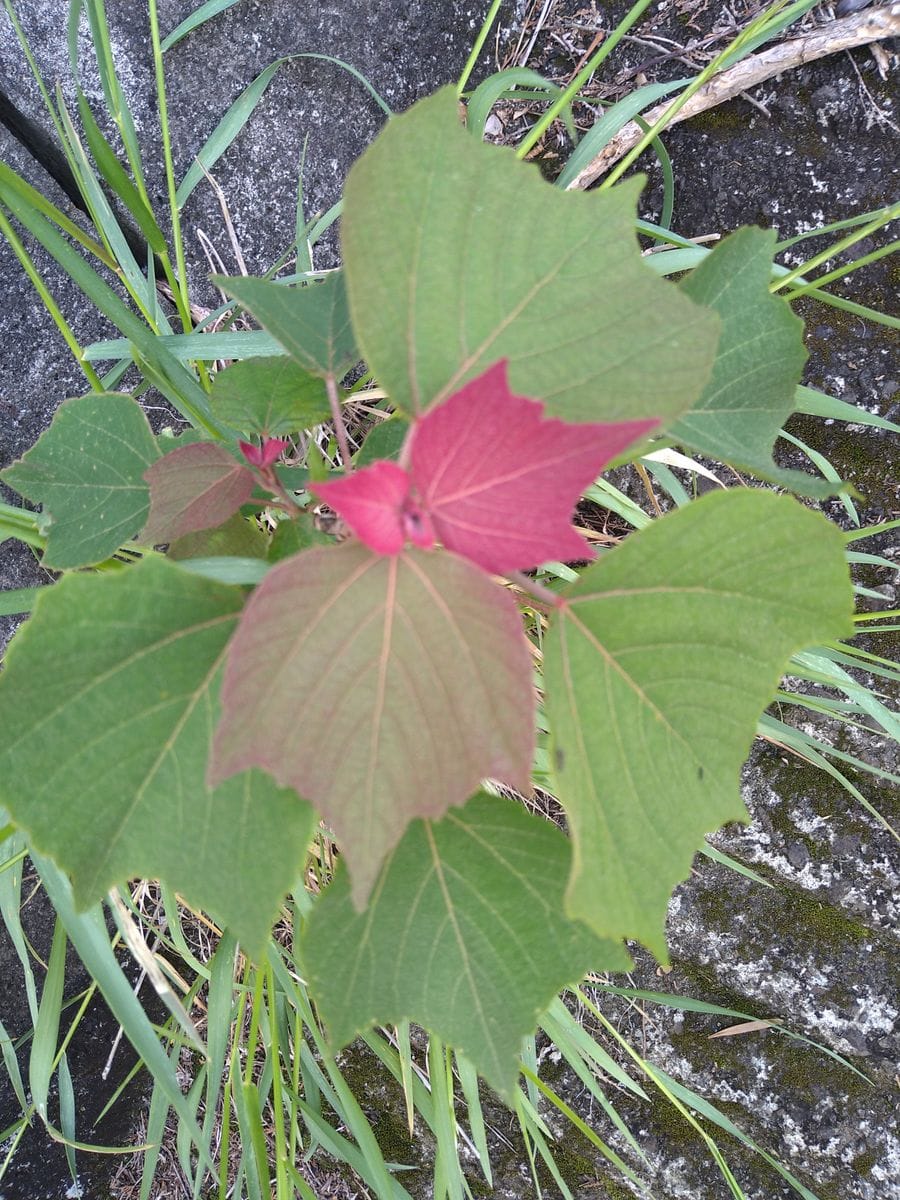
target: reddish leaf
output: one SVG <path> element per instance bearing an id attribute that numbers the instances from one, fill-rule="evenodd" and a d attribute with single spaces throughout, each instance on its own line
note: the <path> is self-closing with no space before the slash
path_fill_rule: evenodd
<path id="1" fill-rule="evenodd" d="M 418 420 L 413 427 L 410 461 L 413 485 L 441 543 L 489 571 L 500 573 L 533 568 L 551 559 L 593 558 L 593 552 L 572 527 L 571 517 L 579 497 L 612 458 L 659 424 L 654 419 L 612 423 L 573 424 L 544 416 L 542 403 L 509 392 L 506 360 L 502 360 Z"/>
<path id="2" fill-rule="evenodd" d="M 150 487 L 150 513 L 142 538 L 151 543 L 169 542 L 187 534 L 215 527 L 227 520 L 250 498 L 254 487 L 254 478 L 251 472 L 235 460 L 224 448 L 208 442 L 201 442 L 175 449 L 156 462 L 145 472 L 144 477 Z"/>
<path id="3" fill-rule="evenodd" d="M 463 804 L 484 777 L 498 778 L 520 788 L 528 787 L 533 747 L 534 708 L 530 654 L 514 601 L 482 572 L 454 554 L 427 554 L 415 549 L 389 557 L 374 555 L 358 542 L 307 550 L 273 567 L 248 604 L 230 648 L 222 694 L 223 715 L 215 739 L 210 775 L 216 782 L 256 764 L 312 802 L 332 826 L 348 859 L 356 905 L 364 903 L 382 862 L 414 817 L 440 817 L 450 806 Z"/>
<path id="4" fill-rule="evenodd" d="M 275 463 L 290 443 L 286 439 L 270 437 L 262 437 L 260 446 L 244 441 L 237 442 L 246 461 L 252 466 L 265 469 Z"/>
<path id="5" fill-rule="evenodd" d="M 509 392 L 505 361 L 501 361 L 416 421 L 411 432 L 408 474 L 395 464 L 380 463 L 340 480 L 312 488 L 338 512 L 361 540 L 379 554 L 397 554 L 406 540 L 428 547 L 435 539 L 489 571 L 498 573 L 528 569 L 552 559 L 590 558 L 594 553 L 571 526 L 572 513 L 579 496 L 612 458 L 656 426 L 655 419 L 603 424 L 572 424 L 544 416 L 542 403 Z"/>
<path id="6" fill-rule="evenodd" d="M 412 498 L 410 477 L 406 471 L 392 461 L 378 461 L 371 466 L 338 480 L 311 485 L 311 490 L 337 511 L 357 536 L 370 548 L 383 555 L 399 554 L 407 540 L 424 548 L 430 548 L 435 541 L 431 523 Z"/>

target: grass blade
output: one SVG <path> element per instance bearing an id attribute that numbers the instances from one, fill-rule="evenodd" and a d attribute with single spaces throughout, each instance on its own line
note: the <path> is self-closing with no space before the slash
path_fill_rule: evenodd
<path id="1" fill-rule="evenodd" d="M 179 211 L 204 176 L 204 167 L 207 172 L 229 147 L 245 125 L 281 66 L 296 59 L 313 59 L 332 63 L 347 71 L 362 84 L 385 114 L 389 117 L 393 115 L 392 111 L 370 82 L 352 65 L 331 55 L 314 53 L 296 53 L 277 59 L 261 72 L 238 97 L 225 114 L 196 156 L 196 161 L 192 164 L 175 193 Z"/>
<path id="2" fill-rule="evenodd" d="M 427 1055 L 428 1071 L 434 1110 L 437 1149 L 434 1170 L 434 1197 L 446 1196 L 451 1200 L 463 1200 L 463 1183 L 459 1160 L 452 1080 L 452 1073 L 448 1069 L 446 1048 L 435 1036 L 429 1036 Z"/>
<path id="3" fill-rule="evenodd" d="M 25 614 L 32 611 L 38 594 L 41 588 L 35 587 L 34 588 L 12 589 L 0 590 L 0 616 L 9 615 Z"/>
<path id="4" fill-rule="evenodd" d="M 64 1052 L 60 1059 L 58 1071 L 60 1126 L 64 1139 L 64 1150 L 73 1182 L 77 1179 L 75 1152 L 75 1095 L 67 1056 Z"/>
<path id="5" fill-rule="evenodd" d="M 33 1102 L 40 1116 L 46 1121 L 48 1117 L 47 1106 L 49 1086 L 57 1051 L 64 978 L 67 937 L 62 921 L 57 917 L 55 925 L 47 973 L 42 991 L 37 1021 L 35 1026 L 29 1062 L 29 1084 Z"/>
<path id="6" fill-rule="evenodd" d="M 199 151 L 175 193 L 175 205 L 180 212 L 191 194 L 204 177 L 204 168 L 209 171 L 222 155 L 226 152 L 247 122 L 280 68 L 290 58 L 280 58 L 265 68 L 235 100 Z"/>
<path id="7" fill-rule="evenodd" d="M 167 52 L 200 26 L 234 5 L 239 0 L 207 0 L 173 29 L 163 40 L 160 48 L 163 53 Z"/>
<path id="8" fill-rule="evenodd" d="M 78 107 L 88 146 L 99 171 L 108 185 L 133 216 L 152 251 L 161 256 L 167 254 L 168 250 L 165 238 L 156 221 L 155 217 L 123 167 L 99 127 L 83 91 L 79 88 L 77 94 Z"/>
<path id="9" fill-rule="evenodd" d="M 608 109 L 585 135 L 569 158 L 564 169 L 556 181 L 556 186 L 565 189 L 569 184 L 593 159 L 622 127 L 658 100 L 689 84 L 690 80 L 684 79 L 644 85 Z"/>
<path id="10" fill-rule="evenodd" d="M 464 1055 L 456 1054 L 456 1064 L 460 1082 L 467 1107 L 469 1126 L 478 1157 L 482 1172 L 489 1187 L 493 1188 L 493 1183 L 489 1152 L 487 1142 L 485 1122 L 480 1099 L 477 1073 L 471 1062 Z"/>
<path id="11" fill-rule="evenodd" d="M 33 235 L 102 314 L 106 316 L 136 348 L 141 357 L 153 372 L 153 382 L 190 423 L 219 439 L 226 436 L 210 416 L 207 397 L 192 374 L 167 353 L 160 339 L 133 314 L 116 294 L 68 243 L 48 221 L 10 189 L 4 186 L 0 177 L 0 200 Z"/>
<path id="12" fill-rule="evenodd" d="M 549 97 L 559 95 L 562 89 L 544 78 L 535 70 L 525 67 L 515 67 L 499 71 L 491 75 L 478 86 L 468 101 L 467 110 L 467 128 L 480 139 L 484 136 L 487 119 L 494 105 L 504 96 L 516 99 L 515 87 L 527 87 L 544 93 Z"/>
<path id="13" fill-rule="evenodd" d="M 816 416 L 825 419 L 834 419 L 888 430 L 895 433 L 900 433 L 900 425 L 871 413 L 862 408 L 804 385 L 799 385 L 796 390 L 795 399 L 795 411 L 802 414 Z"/>
<path id="14" fill-rule="evenodd" d="M 177 1114 L 190 1128 L 192 1138 L 211 1169 L 212 1163 L 203 1149 L 200 1132 L 167 1056 L 159 1042 L 154 1028 L 135 995 L 129 982 L 117 962 L 109 941 L 102 909 L 99 904 L 84 912 L 77 912 L 74 906 L 69 881 L 50 860 L 32 850 L 32 859 L 41 877 L 42 883 L 73 946 L 102 993 L 109 1007 L 147 1068 Z"/>

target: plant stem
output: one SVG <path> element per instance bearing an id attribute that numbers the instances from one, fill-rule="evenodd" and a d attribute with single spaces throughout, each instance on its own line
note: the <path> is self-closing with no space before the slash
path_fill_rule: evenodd
<path id="1" fill-rule="evenodd" d="M 344 469 L 350 473 L 353 469 L 349 442 L 341 408 L 341 404 L 336 379 L 332 372 L 325 376 L 325 382 L 340 455 Z"/>
<path id="2" fill-rule="evenodd" d="M 561 607 L 564 603 L 563 598 L 549 588 L 522 572 L 518 571 L 506 572 L 506 577 L 513 583 L 524 591 L 537 599 L 541 604 L 549 607 L 551 611 Z"/>
<path id="3" fill-rule="evenodd" d="M 185 332 L 190 332 L 193 328 L 190 312 L 190 303 L 188 291 L 186 265 L 180 221 L 180 213 L 176 193 L 170 133 L 168 122 L 163 59 L 161 48 L 156 0 L 149 0 L 149 13 L 162 141 L 174 246 L 176 255 L 178 289 L 174 289 L 174 297 Z"/>
<path id="4" fill-rule="evenodd" d="M 503 0 L 494 0 L 477 36 L 457 84 L 457 96 L 461 96 L 487 39 L 489 32 L 495 21 Z"/>

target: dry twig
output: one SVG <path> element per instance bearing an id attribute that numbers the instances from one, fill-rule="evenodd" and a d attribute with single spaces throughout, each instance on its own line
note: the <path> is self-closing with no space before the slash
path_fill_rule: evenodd
<path id="1" fill-rule="evenodd" d="M 798 38 L 786 41 L 752 56 L 718 74 L 696 92 L 671 118 L 671 124 L 686 120 L 727 101 L 772 77 L 809 62 L 849 49 L 900 35 L 900 0 L 893 3 L 832 22 Z M 636 145 L 643 135 L 644 128 L 630 120 L 568 185 L 569 190 L 587 188 Z M 665 101 L 646 112 L 641 120 L 652 127 L 671 106 L 672 101 Z"/>

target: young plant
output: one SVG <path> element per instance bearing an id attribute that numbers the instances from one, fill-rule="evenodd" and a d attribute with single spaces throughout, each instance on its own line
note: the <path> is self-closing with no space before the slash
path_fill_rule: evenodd
<path id="1" fill-rule="evenodd" d="M 300 520 L 296 495 L 277 475 L 284 428 L 269 367 L 246 376 L 243 415 L 227 393 L 233 434 L 163 450 L 132 399 L 118 394 L 68 401 L 37 446 L 3 478 L 45 509 L 46 565 L 67 572 L 43 594 L 11 647 L 0 685 L 3 802 L 34 845 L 70 873 L 78 903 L 89 904 L 132 875 L 158 877 L 213 914 L 259 956 L 283 897 L 300 877 L 316 819 L 333 829 L 344 860 L 309 916 L 302 944 L 304 968 L 336 1046 L 372 1024 L 414 1020 L 463 1051 L 498 1092 L 512 1098 L 518 1044 L 559 989 L 592 969 L 626 968 L 623 938 L 640 939 L 663 961 L 665 903 L 710 829 L 745 815 L 737 780 L 756 728 L 793 651 L 852 634 L 850 585 L 840 532 L 789 498 L 747 489 L 711 495 L 665 517 L 583 570 L 574 586 L 553 592 L 522 575 L 548 560 L 593 557 L 569 523 L 576 500 L 610 460 L 645 450 L 648 435 L 678 425 L 680 441 L 723 441 L 741 381 L 765 371 L 777 423 L 802 359 L 799 324 L 767 288 L 772 240 L 751 230 L 727 240 L 682 289 L 654 278 L 636 251 L 633 182 L 594 196 L 562 196 L 503 151 L 479 144 L 457 124 L 453 95 L 444 91 L 393 121 L 349 176 L 344 203 L 344 274 L 297 290 L 250 279 L 229 284 L 310 377 L 319 377 L 341 425 L 338 382 L 359 351 L 410 425 L 399 456 L 308 487 L 345 519 L 351 538 L 274 559 L 262 535 L 258 557 L 226 555 L 249 506 L 283 524 Z M 569 820 L 570 840 L 510 799 L 478 790 L 485 778 L 528 791 L 536 737 L 531 651 L 517 606 L 545 610 L 541 687 L 550 728 L 551 779 Z M 93 570 L 133 536 L 140 560 L 123 571 Z M 214 555 L 182 557 L 179 542 L 205 532 Z M 772 327 L 763 361 L 745 330 Z M 766 459 L 766 434 L 747 444 L 742 461 Z M 225 424 L 214 387 L 210 407 L 217 428 Z M 544 236 L 522 253 L 529 228 Z"/>
<path id="2" fill-rule="evenodd" d="M 447 1194 L 458 1194 L 449 1046 L 486 1174 L 476 1071 L 516 1110 L 527 1145 L 552 1166 L 536 1108 L 541 1081 L 526 1071 L 527 1095 L 516 1087 L 523 1041 L 539 1024 L 561 1044 L 578 1038 L 556 993 L 588 972 L 628 969 L 624 938 L 641 941 L 663 961 L 666 902 L 710 830 L 745 817 L 738 772 L 789 661 L 837 680 L 839 650 L 796 653 L 854 633 L 845 541 L 835 527 L 789 498 L 749 488 L 676 502 L 676 509 L 599 556 L 570 523 L 579 496 L 620 503 L 602 469 L 635 460 L 660 473 L 674 443 L 814 498 L 836 493 L 841 484 L 777 468 L 771 447 L 800 395 L 801 324 L 772 287 L 774 235 L 744 228 L 709 253 L 687 246 L 642 260 L 635 240 L 637 181 L 585 196 L 554 189 L 508 152 L 484 145 L 458 124 L 455 97 L 445 90 L 392 121 L 348 177 L 342 225 L 343 269 L 288 285 L 248 277 L 217 281 L 266 331 L 190 336 L 190 349 L 160 321 L 152 286 L 125 273 L 149 330 L 79 261 L 79 277 L 128 339 L 90 348 L 91 356 L 129 355 L 196 428 L 176 438 L 153 435 L 135 398 L 108 391 L 89 367 L 94 393 L 64 403 L 47 434 L 2 478 L 43 512 L 3 511 L 11 531 L 37 545 L 59 582 L 41 591 L 0 675 L 0 800 L 23 833 L 67 928 L 163 1089 L 150 1119 L 158 1136 L 169 1103 L 200 1150 L 197 1187 L 206 1168 L 227 1045 L 221 1031 L 252 1008 L 247 1067 L 234 1047 L 226 1079 L 245 1149 L 249 1194 L 304 1194 L 282 1145 L 272 1182 L 260 1129 L 267 1078 L 291 1113 L 291 1146 L 300 1123 L 381 1195 L 402 1195 L 330 1054 L 361 1032 L 434 1133 Z M 107 894 L 119 914 L 117 885 L 136 875 L 160 880 L 173 930 L 176 891 L 226 929 L 211 964 L 194 963 L 217 1003 L 191 1104 L 182 1097 L 164 1053 L 117 988 L 110 957 L 84 934 Z M 347 372 L 362 358 L 395 412 L 354 451 Z M 0 198 L 63 261 L 60 240 L 13 180 L 0 173 Z M 570 836 L 518 803 L 536 782 L 559 797 Z M 409 1020 L 429 1030 L 430 1097 L 412 1074 Z M 320 819 L 337 839 L 340 862 L 310 869 Z M 301 433 L 332 419 L 338 470 Z M 293 927 L 287 952 L 269 934 L 288 894 Z M 321 1118 L 322 1096 L 354 1136 L 360 1152 Z M 336 540 L 319 530 L 320 499 L 340 518 Z M 236 937 L 251 960 L 232 995 Z M 176 1036 L 197 1037 L 181 1006 L 173 1006 Z M 266 1066 L 255 1078 L 256 1033 L 265 1027 Z M 209 379 L 205 364 L 225 355 L 243 359 Z M 677 287 L 659 276 L 692 268 Z M 396 1026 L 391 1042 L 371 1026 Z"/>

